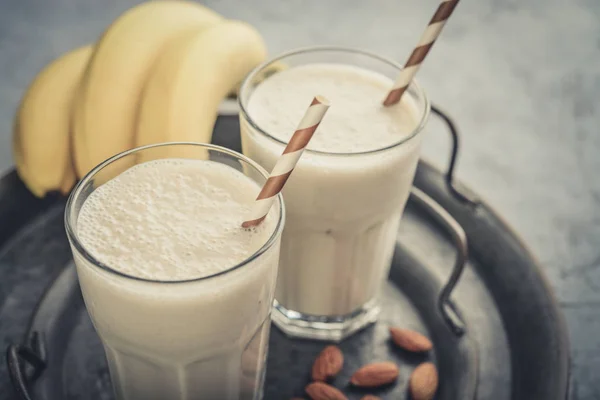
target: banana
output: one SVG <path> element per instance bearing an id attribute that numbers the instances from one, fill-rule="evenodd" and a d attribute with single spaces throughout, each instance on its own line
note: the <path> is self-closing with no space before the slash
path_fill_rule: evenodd
<path id="1" fill-rule="evenodd" d="M 130 9 L 118 18 L 105 32 L 98 43 L 80 86 L 73 117 L 75 161 L 76 169 L 80 177 L 106 158 L 133 147 L 135 127 L 139 99 L 151 68 L 158 55 L 166 49 L 170 41 L 186 32 L 220 22 L 221 16 L 198 4 L 180 1 L 150 1 Z"/>
<path id="2" fill-rule="evenodd" d="M 238 21 L 225 21 L 201 31 L 189 33 L 173 41 L 171 46 L 161 57 L 153 69 L 144 92 L 141 102 L 138 126 L 136 137 L 136 145 L 142 145 L 172 141 L 210 142 L 220 103 L 250 71 L 266 58 L 266 47 L 259 33 L 249 25 Z"/>
<path id="3" fill-rule="evenodd" d="M 59 190 L 66 195 L 75 182 L 75 177 L 70 148 L 70 116 L 76 90 L 92 52 L 92 46 L 87 46 L 72 51 L 53 61 L 38 74 L 25 93 L 16 116 L 13 134 L 13 152 L 18 174 L 32 193 L 39 197 L 43 197 L 49 191 Z"/>

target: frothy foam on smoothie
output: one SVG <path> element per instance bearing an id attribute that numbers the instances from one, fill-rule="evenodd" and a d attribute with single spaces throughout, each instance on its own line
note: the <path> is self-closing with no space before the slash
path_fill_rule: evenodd
<path id="1" fill-rule="evenodd" d="M 101 262 L 113 269 L 129 275 L 147 279 L 168 281 L 198 278 L 210 275 L 229 269 L 252 255 L 266 243 L 274 228 L 275 218 L 273 210 L 261 226 L 251 230 L 241 229 L 241 223 L 250 213 L 254 200 L 260 189 L 256 183 L 241 173 L 228 166 L 210 161 L 175 159 L 165 159 L 144 163 L 133 167 L 96 189 L 84 203 L 77 221 L 78 236 L 85 249 Z"/>
<path id="2" fill-rule="evenodd" d="M 315 63 L 291 68 L 271 76 L 258 86 L 249 99 L 248 111 L 259 127 L 276 138 L 285 142 L 289 140 L 302 116 L 313 97 L 318 94 L 325 96 L 331 101 L 331 107 L 308 146 L 309 149 L 337 153 L 355 153 L 380 149 L 397 143 L 411 134 L 417 126 L 418 122 L 415 117 L 419 114 L 416 106 L 411 98 L 405 95 L 399 104 L 391 107 L 383 107 L 382 102 L 394 82 L 382 74 L 349 65 L 337 64 Z"/>

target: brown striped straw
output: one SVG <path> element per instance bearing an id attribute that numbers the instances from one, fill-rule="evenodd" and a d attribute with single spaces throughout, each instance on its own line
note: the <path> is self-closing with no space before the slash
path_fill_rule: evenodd
<path id="1" fill-rule="evenodd" d="M 419 42 L 411 54 L 409 58 L 383 103 L 384 106 L 390 106 L 398 103 L 414 77 L 431 48 L 440 34 L 443 28 L 459 1 L 460 0 L 442 0 L 442 1 L 421 37 Z"/>
<path id="2" fill-rule="evenodd" d="M 247 228 L 259 225 L 265 218 L 275 198 L 280 192 L 288 179 L 306 147 L 323 118 L 329 107 L 329 101 L 325 98 L 321 96 L 316 96 L 311 103 L 287 145 L 257 197 L 253 211 L 249 219 L 242 223 L 242 227 Z"/>

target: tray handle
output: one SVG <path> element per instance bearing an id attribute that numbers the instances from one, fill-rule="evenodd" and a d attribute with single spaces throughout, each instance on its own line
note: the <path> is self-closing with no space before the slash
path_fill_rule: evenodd
<path id="1" fill-rule="evenodd" d="M 450 235 L 457 252 L 453 268 L 448 280 L 441 290 L 438 299 L 438 308 L 448 328 L 457 336 L 462 336 L 465 331 L 465 324 L 451 301 L 450 297 L 464 270 L 468 257 L 468 245 L 467 236 L 461 225 L 438 203 L 419 189 L 413 186 L 411 195 L 421 207 L 425 209 Z M 474 196 L 470 194 L 463 188 L 459 188 L 454 179 L 454 174 L 458 157 L 460 136 L 458 129 L 452 118 L 436 106 L 432 104 L 431 111 L 445 123 L 452 138 L 451 156 L 445 178 L 446 183 L 453 197 L 462 203 L 474 207 L 480 203 Z"/>
<path id="2" fill-rule="evenodd" d="M 459 131 L 455 122 L 449 115 L 441 110 L 438 106 L 432 105 L 430 110 L 445 123 L 452 138 L 452 143 L 451 154 L 449 163 L 445 178 L 446 183 L 452 195 L 458 200 L 463 203 L 466 203 L 471 206 L 475 206 L 479 204 L 478 199 L 472 194 L 467 192 L 466 188 L 461 188 L 454 180 L 454 175 L 459 151 L 460 137 Z"/>
<path id="3" fill-rule="evenodd" d="M 414 187 L 411 190 L 411 195 L 419 206 L 425 209 L 439 224 L 443 226 L 450 235 L 456 249 L 456 257 L 450 277 L 441 290 L 438 299 L 438 308 L 448 328 L 457 336 L 461 336 L 465 331 L 465 325 L 458 313 L 455 309 L 450 299 L 451 294 L 458 282 L 464 270 L 466 262 L 468 259 L 468 246 L 467 235 L 461 226 L 444 208 L 418 188 Z"/>
<path id="4" fill-rule="evenodd" d="M 23 400 L 32 400 L 27 387 L 28 382 L 33 382 L 39 377 L 46 367 L 46 354 L 44 342 L 42 334 L 34 332 L 30 338 L 28 344 L 13 344 L 9 346 L 7 353 L 7 363 L 11 380 L 19 398 Z"/>

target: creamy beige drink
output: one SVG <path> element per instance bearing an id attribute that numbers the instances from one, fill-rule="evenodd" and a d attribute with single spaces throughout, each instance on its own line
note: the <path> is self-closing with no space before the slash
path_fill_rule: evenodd
<path id="1" fill-rule="evenodd" d="M 67 212 L 67 225 L 70 217 L 75 225 L 72 240 L 78 275 L 87 308 L 105 348 L 113 383 L 118 399 L 137 400 L 259 399 L 264 376 L 271 308 L 278 264 L 281 203 L 273 208 L 262 225 L 249 231 L 239 226 L 250 211 L 261 184 L 224 163 L 203 160 L 163 159 L 144 163 L 131 168 L 96 189 L 85 199 L 76 216 Z M 75 191 L 74 197 L 82 195 L 82 189 Z"/>
<path id="2" fill-rule="evenodd" d="M 335 56 L 325 62 L 316 62 L 320 54 L 314 53 L 307 64 L 290 62 L 292 67 L 276 74 L 254 87 L 247 80 L 242 95 L 242 143 L 244 153 L 269 170 L 281 152 L 305 106 L 316 92 L 330 99 L 331 107 L 300 160 L 283 191 L 287 209 L 287 223 L 283 234 L 274 321 L 289 334 L 316 338 L 339 339 L 374 320 L 377 314 L 376 297 L 387 276 L 401 215 L 411 187 L 418 159 L 421 137 L 417 134 L 426 116 L 427 102 L 407 92 L 400 104 L 385 109 L 381 104 L 398 70 L 392 69 L 388 75 L 359 66 L 335 61 Z"/>

